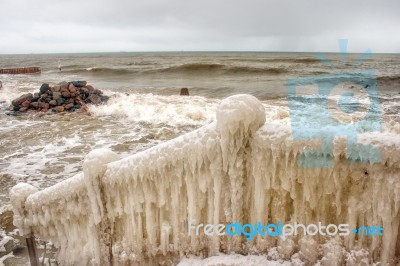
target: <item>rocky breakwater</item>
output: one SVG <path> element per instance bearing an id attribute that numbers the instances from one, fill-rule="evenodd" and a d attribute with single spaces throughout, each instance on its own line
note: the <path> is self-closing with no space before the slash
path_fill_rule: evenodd
<path id="1" fill-rule="evenodd" d="M 97 89 L 90 85 L 87 85 L 87 81 L 74 81 L 70 82 L 62 82 L 56 85 L 51 85 L 46 83 L 42 84 L 38 92 L 25 94 L 13 100 L 9 110 L 14 113 L 23 112 L 27 112 L 28 110 L 32 110 L 46 112 L 50 110 L 60 113 L 60 112 L 87 111 L 87 104 L 94 104 L 96 105 L 104 103 L 108 101 L 109 97 L 104 95 L 102 91 Z"/>

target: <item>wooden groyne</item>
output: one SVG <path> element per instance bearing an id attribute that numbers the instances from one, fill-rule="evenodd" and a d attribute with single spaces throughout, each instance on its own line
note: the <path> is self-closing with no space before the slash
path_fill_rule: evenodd
<path id="1" fill-rule="evenodd" d="M 26 68 L 16 68 L 0 69 L 0 74 L 27 74 L 40 73 L 41 71 L 42 70 L 38 67 L 28 67 Z"/>

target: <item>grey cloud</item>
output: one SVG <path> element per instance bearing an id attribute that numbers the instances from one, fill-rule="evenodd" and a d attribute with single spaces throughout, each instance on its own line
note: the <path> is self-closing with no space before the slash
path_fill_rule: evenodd
<path id="1" fill-rule="evenodd" d="M 0 22 L 0 53 L 80 52 L 101 51 L 186 50 L 230 50 L 337 51 L 337 38 L 349 38 L 349 51 L 362 52 L 368 48 L 376 52 L 400 52 L 400 36 L 399 32 L 400 18 L 396 13 L 400 8 L 400 1 L 332 1 L 310 0 L 291 1 L 287 0 L 213 1 L 173 0 L 169 1 L 161 0 L 135 1 L 121 0 L 117 1 L 91 0 L 58 0 L 2 0 Z"/>

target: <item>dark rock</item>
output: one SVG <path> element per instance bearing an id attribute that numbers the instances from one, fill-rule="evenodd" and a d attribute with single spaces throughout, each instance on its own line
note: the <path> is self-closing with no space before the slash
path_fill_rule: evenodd
<path id="1" fill-rule="evenodd" d="M 71 83 L 76 87 L 83 87 L 87 85 L 87 82 L 85 81 L 72 81 Z"/>
<path id="2" fill-rule="evenodd" d="M 20 107 L 18 106 L 14 106 L 13 111 L 17 112 L 18 111 L 20 110 Z"/>
<path id="3" fill-rule="evenodd" d="M 14 111 L 10 112 L 6 112 L 5 114 L 9 116 L 19 116 L 20 114 L 21 113 L 17 111 Z"/>
<path id="4" fill-rule="evenodd" d="M 188 88 L 181 88 L 180 95 L 183 96 L 189 96 L 189 93 Z"/>
<path id="5" fill-rule="evenodd" d="M 82 106 L 79 104 L 77 104 L 72 107 L 75 109 L 80 109 Z"/>
<path id="6" fill-rule="evenodd" d="M 41 94 L 45 93 L 50 90 L 50 88 L 49 84 L 45 83 L 41 85 L 40 89 L 40 93 L 43 93 Z"/>
<path id="7" fill-rule="evenodd" d="M 49 105 L 54 107 L 55 106 L 57 105 L 57 101 L 55 100 L 51 100 L 49 103 Z"/>
<path id="8" fill-rule="evenodd" d="M 68 91 L 66 92 L 62 92 L 61 95 L 65 98 L 69 98 L 70 96 L 70 92 Z"/>
<path id="9" fill-rule="evenodd" d="M 89 91 L 93 91 L 94 89 L 94 87 L 90 85 L 88 85 L 83 88 L 85 88 Z"/>
<path id="10" fill-rule="evenodd" d="M 51 98 L 50 97 L 46 97 L 44 100 L 45 103 L 49 103 L 51 100 Z"/>
<path id="11" fill-rule="evenodd" d="M 105 95 L 102 95 L 101 98 L 102 103 L 103 102 L 107 102 L 108 101 L 110 97 Z"/>
<path id="12" fill-rule="evenodd" d="M 62 106 L 58 106 L 54 108 L 57 112 L 62 112 L 66 109 Z"/>
<path id="13" fill-rule="evenodd" d="M 39 103 L 37 102 L 31 102 L 30 105 L 30 107 L 35 109 L 39 108 Z"/>
<path id="14" fill-rule="evenodd" d="M 57 101 L 57 105 L 61 105 L 65 103 L 65 99 L 63 98 L 59 98 L 55 101 Z"/>
<path id="15" fill-rule="evenodd" d="M 101 95 L 103 92 L 101 90 L 95 89 L 94 89 L 92 93 L 94 94 Z"/>
<path id="16" fill-rule="evenodd" d="M 82 88 L 81 91 L 81 95 L 84 97 L 88 97 L 90 95 L 90 91 L 86 88 Z"/>
<path id="17" fill-rule="evenodd" d="M 27 100 L 27 101 L 31 101 L 33 97 L 34 96 L 30 93 L 26 94 L 25 94 L 16 99 L 12 101 L 12 105 L 14 106 L 18 106 L 23 102 Z"/>
<path id="18" fill-rule="evenodd" d="M 95 94 L 90 95 L 87 99 L 88 101 L 89 102 L 95 104 L 100 104 L 102 100 L 101 101 L 101 97 Z"/>
<path id="19" fill-rule="evenodd" d="M 71 93 L 75 93 L 76 91 L 76 89 L 73 83 L 70 83 L 68 87 L 69 92 Z"/>
<path id="20" fill-rule="evenodd" d="M 32 102 L 36 102 L 41 98 L 39 97 L 33 97 L 31 101 Z"/>
<path id="21" fill-rule="evenodd" d="M 59 85 L 54 85 L 50 87 L 50 90 L 54 93 L 55 92 L 59 92 L 61 88 L 61 86 Z"/>
<path id="22" fill-rule="evenodd" d="M 70 104 L 65 105 L 65 110 L 71 110 L 69 109 L 73 108 L 74 104 L 72 103 L 68 103 Z"/>
<path id="23" fill-rule="evenodd" d="M 64 88 L 68 88 L 68 83 L 64 81 L 62 82 L 61 82 L 57 85 L 59 85 L 61 89 Z"/>
<path id="24" fill-rule="evenodd" d="M 40 98 L 40 94 L 38 93 L 34 93 L 33 96 L 35 98 Z"/>
<path id="25" fill-rule="evenodd" d="M 50 97 L 51 95 L 52 97 L 53 93 L 52 91 L 48 91 L 47 93 Z"/>
<path id="26" fill-rule="evenodd" d="M 41 94 L 40 98 L 44 99 L 48 97 L 49 95 L 46 93 L 42 94 Z"/>
<path id="27" fill-rule="evenodd" d="M 49 108 L 49 104 L 48 103 L 40 102 L 39 103 L 39 108 L 47 111 Z"/>
<path id="28" fill-rule="evenodd" d="M 26 100 L 19 105 L 22 107 L 29 107 L 31 102 L 27 100 Z"/>
<path id="29" fill-rule="evenodd" d="M 72 98 L 68 98 L 70 99 L 66 99 L 65 104 L 68 104 L 73 103 L 76 101 Z"/>
<path id="30" fill-rule="evenodd" d="M 60 98 L 61 97 L 61 93 L 59 92 L 54 92 L 52 96 L 53 100 L 56 100 Z"/>

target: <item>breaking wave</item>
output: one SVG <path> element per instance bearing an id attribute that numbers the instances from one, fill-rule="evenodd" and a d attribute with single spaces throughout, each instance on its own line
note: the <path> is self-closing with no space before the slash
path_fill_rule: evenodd
<path id="1" fill-rule="evenodd" d="M 122 68 L 104 67 L 72 68 L 65 68 L 64 72 L 72 74 L 110 75 L 111 76 L 115 75 L 134 74 L 155 74 L 159 73 L 166 74 L 164 73 L 173 74 L 216 74 L 214 73 L 229 75 L 239 74 L 243 75 L 250 74 L 262 74 L 277 75 L 287 73 L 288 69 L 281 67 L 256 67 L 242 66 L 228 65 L 216 63 L 190 63 L 161 68 L 154 68 L 140 69 L 132 65 L 133 67 Z"/>
<path id="2" fill-rule="evenodd" d="M 177 73 L 200 72 L 213 72 L 218 71 L 218 73 L 229 74 L 279 74 L 286 73 L 288 69 L 277 67 L 268 67 L 260 68 L 256 67 L 240 66 L 232 66 L 223 64 L 213 63 L 190 63 L 166 68 L 159 70 L 160 72 Z"/>
<path id="3" fill-rule="evenodd" d="M 387 82 L 400 81 L 400 76 L 398 75 L 392 75 L 390 76 L 381 76 L 377 77 L 377 79 L 378 81 Z"/>

